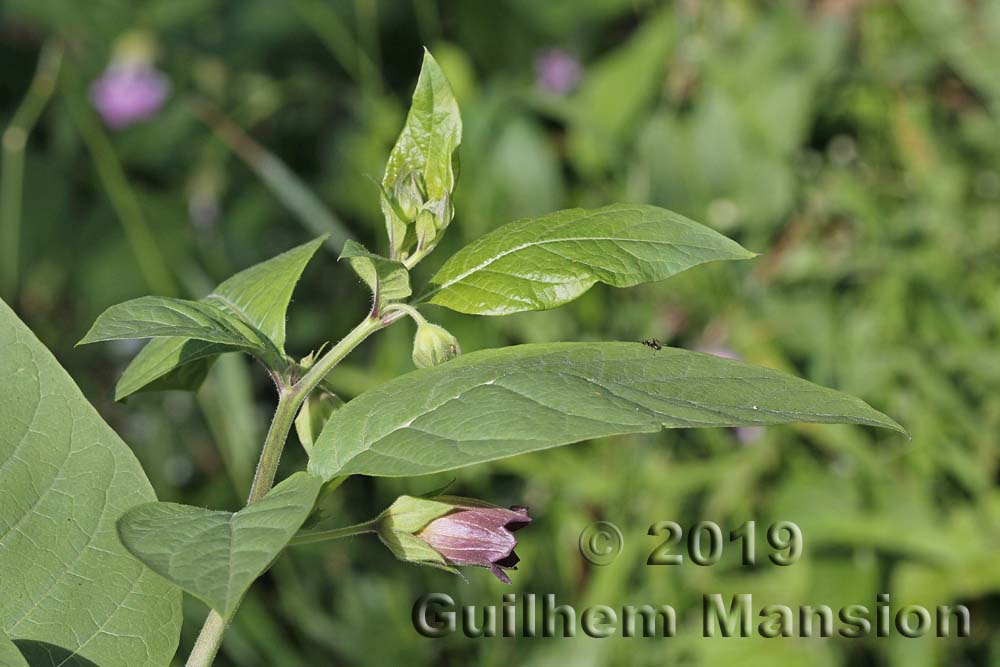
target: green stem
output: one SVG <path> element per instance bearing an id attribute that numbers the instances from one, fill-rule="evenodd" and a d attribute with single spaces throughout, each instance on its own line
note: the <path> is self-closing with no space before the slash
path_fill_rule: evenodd
<path id="1" fill-rule="evenodd" d="M 434 249 L 435 245 L 428 246 L 430 247 L 416 249 L 412 255 L 403 260 L 403 263 L 406 268 L 412 270 L 414 266 L 418 263 Z"/>
<path id="2" fill-rule="evenodd" d="M 292 546 L 334 540 L 357 535 L 375 532 L 375 526 L 376 520 L 335 529 L 315 530 L 300 531 L 297 535 L 292 538 L 288 545 Z"/>
<path id="3" fill-rule="evenodd" d="M 404 314 L 409 316 L 418 325 L 426 324 L 427 320 L 421 315 L 417 309 L 407 304 L 399 303 L 394 303 L 387 306 L 383 309 L 383 322 L 390 323 L 394 321 Z M 401 313 L 397 316 L 394 316 L 393 313 Z"/>
<path id="4" fill-rule="evenodd" d="M 247 503 L 251 504 L 263 498 L 272 488 L 284 445 L 298 411 L 304 401 L 330 371 L 355 348 L 370 335 L 388 325 L 379 319 L 369 317 L 364 320 L 320 358 L 300 380 L 291 386 L 281 386 L 279 390 L 279 401 L 265 441 L 251 487 Z M 224 620 L 213 610 L 207 618 L 187 662 L 187 667 L 210 667 L 221 645 L 226 626 Z"/>
<path id="5" fill-rule="evenodd" d="M 211 610 L 201 630 L 185 667 L 210 667 L 218 651 L 226 625 L 225 621 L 216 611 Z"/>
<path id="6" fill-rule="evenodd" d="M 293 424 L 300 403 L 295 392 L 284 389 L 280 393 L 279 401 L 262 449 L 261 454 L 248 496 L 247 506 L 262 499 L 272 487 L 287 436 Z"/>
<path id="7" fill-rule="evenodd" d="M 388 325 L 377 317 L 369 317 L 364 320 L 320 358 L 291 389 L 299 395 L 299 405 L 306 398 L 333 369 L 348 354 L 371 334 Z"/>
<path id="8" fill-rule="evenodd" d="M 23 177 L 25 150 L 30 133 L 55 90 L 63 55 L 63 45 L 56 41 L 50 41 L 43 44 L 35 73 L 24 98 L 2 136 L 2 167 L 0 171 L 0 251 L 3 255 L 0 265 L 0 294 L 12 302 L 16 294 L 19 269 L 19 255 Z"/>

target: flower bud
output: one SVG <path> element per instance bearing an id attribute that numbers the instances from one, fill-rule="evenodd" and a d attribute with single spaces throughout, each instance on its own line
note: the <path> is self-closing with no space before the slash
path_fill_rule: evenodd
<path id="1" fill-rule="evenodd" d="M 396 183 L 394 189 L 394 195 L 397 205 L 407 221 L 412 221 L 416 219 L 420 210 L 424 204 L 425 197 L 418 173 L 414 171 L 399 179 Z"/>
<path id="2" fill-rule="evenodd" d="M 412 357 L 414 365 L 418 368 L 427 368 L 441 364 L 461 354 L 461 350 L 458 340 L 443 327 L 425 321 L 418 324 L 413 346 Z"/>
<path id="3" fill-rule="evenodd" d="M 435 227 L 438 232 L 443 231 L 448 226 L 454 215 L 454 209 L 449 197 L 446 193 L 442 198 L 432 203 L 429 207 L 434 216 Z"/>
<path id="4" fill-rule="evenodd" d="M 519 559 L 514 552 L 517 542 L 513 532 L 531 522 L 527 509 L 522 507 L 502 508 L 471 499 L 449 496 L 426 498 L 402 496 L 376 520 L 376 531 L 383 542 L 399 559 L 455 571 L 455 565 L 487 567 L 502 583 L 512 583 L 504 570 L 515 569 Z"/>
<path id="5" fill-rule="evenodd" d="M 437 233 L 436 218 L 433 212 L 427 208 L 422 208 L 417 215 L 415 223 L 415 232 L 418 244 L 418 248 L 427 248 L 431 246 Z"/>

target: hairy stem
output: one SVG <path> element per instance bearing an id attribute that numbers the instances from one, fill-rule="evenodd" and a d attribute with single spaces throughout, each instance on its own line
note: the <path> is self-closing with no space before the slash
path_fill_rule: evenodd
<path id="1" fill-rule="evenodd" d="M 300 380 L 291 386 L 282 386 L 279 390 L 279 401 L 263 447 L 247 501 L 248 505 L 261 500 L 272 488 L 285 443 L 297 413 L 303 402 L 333 368 L 368 336 L 387 325 L 381 319 L 368 317 L 364 320 L 320 358 Z M 217 612 L 211 611 L 204 624 L 186 665 L 190 667 L 210 667 L 220 647 L 226 626 L 225 622 Z"/>
<path id="2" fill-rule="evenodd" d="M 299 405 L 309 395 L 340 361 L 371 334 L 388 324 L 377 317 L 369 317 L 364 320 L 320 358 L 291 389 L 299 396 Z"/>
<path id="3" fill-rule="evenodd" d="M 296 399 L 295 391 L 281 390 L 279 401 L 262 449 L 261 454 L 248 496 L 247 506 L 262 499 L 272 487 L 287 436 L 294 422 L 295 415 L 300 404 Z"/>
<path id="4" fill-rule="evenodd" d="M 211 610 L 201 630 L 185 667 L 210 667 L 218 651 L 226 625 L 224 620 L 216 611 Z"/>
<path id="5" fill-rule="evenodd" d="M 404 314 L 409 316 L 416 324 L 421 325 L 426 324 L 427 320 L 421 315 L 417 309 L 407 304 L 399 303 L 394 303 L 385 307 L 383 311 L 383 321 L 387 324 L 397 319 Z"/>

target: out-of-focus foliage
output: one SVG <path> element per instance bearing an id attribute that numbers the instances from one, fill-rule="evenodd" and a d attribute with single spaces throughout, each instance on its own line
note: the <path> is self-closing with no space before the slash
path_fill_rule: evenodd
<path id="1" fill-rule="evenodd" d="M 238 509 L 274 399 L 270 379 L 244 359 L 224 358 L 197 394 L 150 392 L 113 404 L 111 393 L 134 345 L 72 347 L 106 306 L 146 294 L 201 299 L 221 278 L 341 224 L 369 250 L 387 252 L 376 184 L 400 127 L 426 44 L 455 86 L 464 126 L 454 220 L 437 250 L 415 272 L 418 286 L 457 248 L 515 218 L 618 201 L 656 204 L 699 220 L 764 255 L 751 262 L 700 267 L 661 283 L 618 292 L 601 284 L 564 309 L 486 319 L 427 309 L 469 352 L 506 343 L 656 338 L 673 346 L 725 351 L 862 397 L 906 426 L 912 441 L 857 427 L 802 425 L 754 433 L 673 431 L 544 452 L 419 480 L 351 478 L 323 509 L 346 524 L 372 517 L 401 493 L 422 494 L 454 478 L 453 493 L 531 507 L 533 526 L 518 534 L 522 565 L 510 590 L 478 571 L 466 583 L 445 573 L 401 565 L 374 539 L 297 547 L 278 561 L 237 613 L 219 665 L 407 664 L 552 665 L 882 664 L 896 666 L 991 664 L 1000 659 L 996 634 L 1000 530 L 1000 297 L 1000 4 L 983 0 L 756 2 L 534 2 L 171 0 L 70 2 L 10 0 L 0 8 L 0 103 L 5 127 L 27 91 L 43 43 L 66 45 L 58 86 L 26 144 L 15 307 L 137 453 L 161 499 Z M 889 591 L 895 604 L 962 602 L 972 610 L 973 637 L 963 640 L 708 640 L 695 622 L 704 592 L 755 593 L 755 602 L 874 605 L 875 593 Z M 426 640 L 412 629 L 409 610 L 419 594 L 442 590 L 465 604 L 496 604 L 508 590 L 554 594 L 575 606 L 672 603 L 683 619 L 675 639 Z M 734 550 L 717 566 L 646 567 L 648 524 L 666 518 L 686 526 L 705 518 L 732 529 L 748 519 L 796 521 L 803 530 L 806 552 L 793 567 L 738 567 Z M 139 27 L 158 40 L 157 67 L 172 80 L 170 100 L 155 117 L 115 133 L 103 127 L 87 101 L 87 85 L 101 74 L 120 35 Z M 329 247 L 307 268 L 290 309 L 287 351 L 298 358 L 343 334 L 370 307 L 368 290 Z M 410 368 L 411 327 L 403 323 L 373 338 L 330 377 L 330 389 L 347 399 Z M 626 550 L 610 567 L 590 568 L 576 551 L 580 529 L 599 517 L 621 526 Z M 580 62 L 580 82 L 568 93 L 536 87 L 536 56 L 562 49 Z M 191 599 L 181 649 L 189 648 L 205 608 Z M 304 467 L 304 452 L 288 447 L 286 470 Z"/>

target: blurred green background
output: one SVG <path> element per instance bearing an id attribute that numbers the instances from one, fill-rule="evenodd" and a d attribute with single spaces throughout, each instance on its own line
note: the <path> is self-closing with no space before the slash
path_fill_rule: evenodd
<path id="1" fill-rule="evenodd" d="M 1000 3 L 989 0 L 816 1 L 807 2 L 579 0 L 574 2 L 402 0 L 90 0 L 8 0 L 0 6 L 0 115 L 6 127 L 41 113 L 22 151 L 16 132 L 4 134 L 2 295 L 50 348 L 140 458 L 161 499 L 235 510 L 245 495 L 274 400 L 269 378 L 244 357 L 223 357 L 197 394 L 151 392 L 115 405 L 109 392 L 136 345 L 73 346 L 104 307 L 151 292 L 198 298 L 229 274 L 331 229 L 385 250 L 375 186 L 402 123 L 425 44 L 450 76 L 465 122 L 455 220 L 440 248 L 418 268 L 417 285 L 457 247 L 514 218 L 617 201 L 647 202 L 682 212 L 764 254 L 751 262 L 700 267 L 667 282 L 618 292 L 602 285 L 560 310 L 486 320 L 428 308 L 427 315 L 457 335 L 466 351 L 520 342 L 657 338 L 673 346 L 729 353 L 861 396 L 905 425 L 913 441 L 857 427 L 808 425 L 755 431 L 675 431 L 586 443 L 424 479 L 350 479 L 331 503 L 346 524 L 370 518 L 403 492 L 426 492 L 454 478 L 453 493 L 530 507 L 536 522 L 519 534 L 522 565 L 509 589 L 482 570 L 467 571 L 468 581 L 399 563 L 373 538 L 293 549 L 253 588 L 227 638 L 217 665 L 773 665 L 1000 665 L 1000 491 L 998 481 L 1000 418 Z M 414 599 L 433 590 L 449 593 L 462 604 L 497 604 L 505 592 L 552 593 L 569 605 L 673 604 L 683 619 L 674 639 L 424 639 L 409 623 Z M 874 604 L 876 592 L 891 592 L 894 604 L 962 602 L 972 610 L 969 639 L 703 639 L 698 619 L 702 593 L 755 593 L 755 604 Z M 740 567 L 732 546 L 718 566 L 646 567 L 649 523 L 666 519 L 688 526 L 704 518 L 731 530 L 747 519 L 796 521 L 804 533 L 806 554 L 792 567 Z M 290 311 L 289 348 L 301 356 L 346 332 L 367 309 L 368 294 L 331 248 L 308 267 Z M 172 84 L 168 102 L 148 119 L 117 131 L 103 125 L 86 94 L 125 36 L 137 31 Z M 369 341 L 331 377 L 346 399 L 410 369 L 411 324 L 404 322 Z M 581 529 L 599 518 L 615 522 L 625 534 L 625 553 L 610 567 L 589 567 L 576 548 Z M 189 599 L 179 656 L 186 656 L 206 609 Z M 305 455 L 293 440 L 282 463 L 285 472 L 304 466 Z M 49 100 L 43 74 L 58 64 L 58 78 Z M 17 244 L 9 220 L 21 200 Z M 42 53 L 43 78 L 26 98 Z"/>

